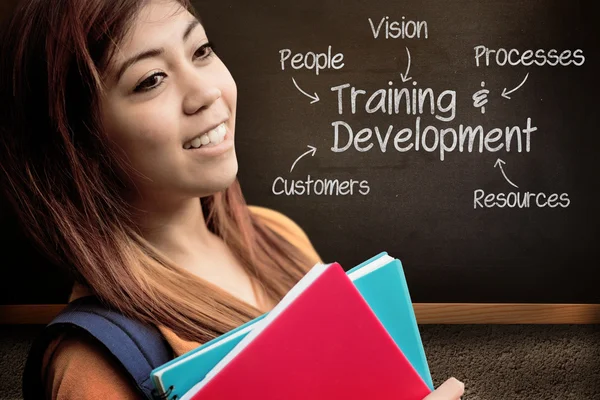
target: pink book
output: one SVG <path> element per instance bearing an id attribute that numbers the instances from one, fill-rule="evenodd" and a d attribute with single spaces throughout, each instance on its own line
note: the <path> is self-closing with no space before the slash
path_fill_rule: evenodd
<path id="1" fill-rule="evenodd" d="M 367 399 L 388 400 L 423 400 L 431 391 L 400 350 L 339 264 L 328 264 L 318 264 L 302 278 L 271 312 L 225 357 L 210 371 L 206 377 L 183 396 L 181 400 L 209 400 L 213 399 L 312 400 L 330 399 L 361 400 Z"/>

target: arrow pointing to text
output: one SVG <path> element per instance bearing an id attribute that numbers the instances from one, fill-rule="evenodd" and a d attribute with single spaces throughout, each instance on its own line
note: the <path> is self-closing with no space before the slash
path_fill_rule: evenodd
<path id="1" fill-rule="evenodd" d="M 504 177 L 507 181 L 510 184 L 516 188 L 518 188 L 518 186 L 511 182 L 507 177 L 503 169 L 502 165 L 506 163 L 503 160 L 499 159 L 498 158 L 494 166 L 495 167 L 496 167 L 500 166 L 500 169 Z"/>
<path id="2" fill-rule="evenodd" d="M 523 81 L 515 88 L 507 92 L 505 87 L 501 95 L 507 99 L 512 99 L 508 95 L 512 93 L 518 89 L 524 84 L 528 77 L 528 74 L 530 73 L 527 73 Z"/>
<path id="3" fill-rule="evenodd" d="M 319 101 L 320 100 L 316 92 L 315 91 L 314 96 L 311 95 L 302 90 L 298 85 L 293 77 L 292 78 L 293 82 L 297 89 L 305 95 L 313 100 L 310 104 L 312 104 Z"/>
<path id="4" fill-rule="evenodd" d="M 409 50 L 407 47 L 405 47 L 407 52 L 408 58 L 408 63 L 405 75 L 401 73 L 401 78 L 403 82 L 406 82 L 412 79 L 412 77 L 408 77 L 408 75 L 410 68 L 411 62 L 411 58 Z"/>
<path id="5" fill-rule="evenodd" d="M 292 165 L 290 171 L 291 173 L 293 169 L 296 164 L 300 159 L 309 154 L 312 153 L 311 156 L 314 156 L 316 152 L 317 148 L 309 145 L 307 147 L 311 150 L 309 150 L 301 155 L 302 156 L 298 157 Z"/>

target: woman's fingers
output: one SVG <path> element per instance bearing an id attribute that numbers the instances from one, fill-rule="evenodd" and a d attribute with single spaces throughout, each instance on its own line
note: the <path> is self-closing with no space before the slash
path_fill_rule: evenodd
<path id="1" fill-rule="evenodd" d="M 455 378 L 450 378 L 441 385 L 433 392 L 427 396 L 424 400 L 454 400 L 459 399 L 463 395 L 464 391 L 464 383 L 460 382 Z"/>

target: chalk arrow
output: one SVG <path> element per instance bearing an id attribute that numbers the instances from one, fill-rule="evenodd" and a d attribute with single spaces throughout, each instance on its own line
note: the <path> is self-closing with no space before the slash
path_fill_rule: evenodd
<path id="1" fill-rule="evenodd" d="M 315 91 L 314 96 L 311 95 L 307 93 L 300 88 L 296 82 L 294 78 L 292 78 L 293 82 L 297 89 L 305 95 L 313 100 L 310 104 L 312 104 L 319 101 L 320 100 L 316 92 Z"/>
<path id="2" fill-rule="evenodd" d="M 311 156 L 314 156 L 316 152 L 317 148 L 309 145 L 308 146 L 309 150 L 301 155 L 302 156 L 298 157 L 292 165 L 292 166 L 290 170 L 291 173 L 293 169 L 296 164 L 300 159 L 309 154 L 312 153 Z"/>
<path id="3" fill-rule="evenodd" d="M 408 58 L 408 63 L 405 75 L 401 73 L 401 78 L 403 82 L 406 82 L 412 79 L 413 78 L 408 76 L 408 75 L 410 68 L 411 62 L 411 58 L 409 50 L 407 47 L 405 47 L 407 52 Z"/>
<path id="4" fill-rule="evenodd" d="M 506 163 L 503 160 L 499 159 L 498 158 L 494 166 L 494 167 L 498 167 L 499 166 L 502 173 L 507 182 L 516 188 L 518 188 L 518 186 L 511 182 L 507 177 L 503 169 L 502 165 Z"/>
<path id="5" fill-rule="evenodd" d="M 290 170 L 291 173 L 294 168 L 294 167 L 298 161 L 300 161 L 301 158 L 308 154 L 312 153 L 311 156 L 314 157 L 316 152 L 317 152 L 317 148 L 313 146 L 309 145 L 307 147 L 311 150 L 309 150 L 296 159 L 292 165 L 292 169 L 291 167 Z"/>
<path id="6" fill-rule="evenodd" d="M 508 95 L 512 93 L 518 89 L 524 84 L 528 77 L 528 74 L 530 73 L 527 73 L 523 81 L 515 88 L 507 92 L 505 87 L 501 95 L 507 99 L 512 99 Z"/>

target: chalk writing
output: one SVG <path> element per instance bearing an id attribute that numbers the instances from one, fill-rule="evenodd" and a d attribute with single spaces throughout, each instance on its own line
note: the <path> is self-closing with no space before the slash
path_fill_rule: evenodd
<path id="1" fill-rule="evenodd" d="M 273 195 L 298 196 L 343 196 L 359 194 L 365 196 L 371 191 L 367 180 L 358 181 L 353 179 L 347 180 L 333 179 L 325 178 L 313 179 L 310 174 L 304 179 L 286 179 L 280 176 L 273 181 L 272 188 Z"/>
<path id="2" fill-rule="evenodd" d="M 516 152 L 530 152 L 531 134 L 538 129 L 531 124 L 531 118 L 527 118 L 525 127 L 515 126 L 508 126 L 501 128 L 493 128 L 485 131 L 482 125 L 470 126 L 461 124 L 456 128 L 449 127 L 440 129 L 431 125 L 421 126 L 421 117 L 417 117 L 414 128 L 387 126 L 385 133 L 377 126 L 361 129 L 355 134 L 353 128 L 347 123 L 343 121 L 334 121 L 332 125 L 334 129 L 334 144 L 330 151 L 337 153 L 344 152 L 352 148 L 359 152 L 366 152 L 376 148 L 372 140 L 376 141 L 381 152 L 385 153 L 392 142 L 395 150 L 399 152 L 415 151 L 438 152 L 440 160 L 444 160 L 447 153 L 452 152 L 474 152 L 476 148 L 479 153 L 488 152 L 495 152 L 505 149 L 506 152 L 510 152 L 513 139 L 516 140 Z M 389 142 L 393 132 L 393 140 Z M 478 146 L 474 147 L 477 141 Z"/>
<path id="3" fill-rule="evenodd" d="M 494 65 L 499 66 L 515 66 L 519 65 L 528 66 L 567 66 L 571 65 L 580 66 L 584 65 L 585 59 L 582 49 L 560 51 L 556 49 L 551 49 L 547 51 L 545 49 L 527 50 L 521 53 L 518 49 L 508 49 L 500 48 L 495 50 L 482 45 L 474 46 L 475 56 L 475 63 L 477 67 Z"/>
<path id="4" fill-rule="evenodd" d="M 413 81 L 413 88 L 405 87 L 391 87 L 395 84 L 390 80 L 387 88 L 382 88 L 369 93 L 363 89 L 359 89 L 346 83 L 332 87 L 330 91 L 337 92 L 338 113 L 342 115 L 349 108 L 352 114 L 357 114 L 357 103 L 367 114 L 380 113 L 391 115 L 403 113 L 410 115 L 420 115 L 428 112 L 440 121 L 452 121 L 456 115 L 456 90 L 444 90 L 436 96 L 433 88 L 416 88 L 417 82 Z M 359 97 L 366 100 L 359 104 Z M 349 102 L 351 107 L 343 106 Z"/>
<path id="5" fill-rule="evenodd" d="M 367 18 L 374 38 L 397 39 L 399 38 L 404 39 L 411 39 L 415 38 L 420 39 L 428 39 L 428 26 L 426 21 L 417 21 L 407 20 L 403 15 L 400 21 L 390 20 L 389 16 L 382 17 L 377 23 L 372 18 Z"/>
<path id="6" fill-rule="evenodd" d="M 342 53 L 332 54 L 332 46 L 328 46 L 327 52 L 321 53 L 308 52 L 304 54 L 302 53 L 297 53 L 292 56 L 292 51 L 289 49 L 283 49 L 279 51 L 280 57 L 281 69 L 285 70 L 288 59 L 290 67 L 296 70 L 301 69 L 314 70 L 315 74 L 318 75 L 320 71 L 328 69 L 338 70 L 344 67 L 343 61 L 344 57 Z"/>
<path id="7" fill-rule="evenodd" d="M 501 193 L 487 193 L 482 189 L 476 189 L 473 194 L 473 199 L 474 209 L 483 208 L 527 208 L 531 208 L 535 207 L 540 208 L 557 208 L 555 207 L 567 208 L 571 202 L 567 193 L 558 194 L 554 193 L 547 195 L 543 193 L 517 192 Z"/>
<path id="8" fill-rule="evenodd" d="M 330 87 L 339 116 L 362 114 L 370 115 L 381 114 L 392 116 L 405 115 L 410 117 L 408 123 L 404 117 L 400 124 L 396 123 L 369 125 L 368 119 L 360 119 L 360 126 L 342 118 L 331 122 L 333 141 L 330 151 L 334 153 L 353 151 L 364 153 L 372 151 L 385 153 L 390 149 L 399 153 L 416 152 L 435 153 L 441 162 L 453 153 L 483 153 L 508 152 L 527 153 L 531 151 L 532 133 L 539 131 L 528 116 L 522 124 L 509 123 L 501 126 L 487 126 L 483 124 L 465 124 L 457 122 L 457 91 L 452 88 L 429 87 L 421 85 L 409 75 L 411 60 L 410 50 L 405 46 L 407 56 L 405 73 L 399 72 L 401 82 L 395 83 L 393 79 L 387 80 L 387 85 L 362 87 L 348 82 L 336 84 Z M 523 51 L 516 49 L 493 49 L 483 45 L 473 46 L 475 66 L 581 66 L 586 61 L 582 50 L 530 49 Z M 351 195 L 355 193 L 367 195 L 370 190 L 367 181 L 339 181 L 335 179 L 312 179 L 309 174 L 306 179 L 294 180 L 278 177 L 273 181 L 272 192 L 276 195 Z M 486 194 L 479 188 L 474 193 L 474 208 L 509 207 L 567 207 L 570 202 L 566 193 L 559 196 L 528 193 Z M 378 19 L 368 18 L 368 23 L 373 39 L 429 39 L 428 22 L 408 20 L 403 16 L 398 20 L 384 16 Z M 329 45 L 326 52 L 318 53 L 310 52 L 293 54 L 291 49 L 279 50 L 282 71 L 287 68 L 313 70 L 316 76 L 328 69 L 341 69 L 344 65 L 344 54 L 334 52 Z M 492 90 L 488 82 L 480 80 L 480 88 L 471 95 L 473 106 L 485 115 Z M 511 99 L 511 95 L 524 86 L 529 76 L 529 71 L 518 85 L 509 90 L 505 86 L 498 97 Z M 319 100 L 317 93 L 312 96 L 300 88 L 296 81 L 292 78 L 297 89 L 312 100 L 311 105 Z M 503 160 L 496 162 L 507 182 L 518 189 L 507 177 L 502 167 Z"/>

